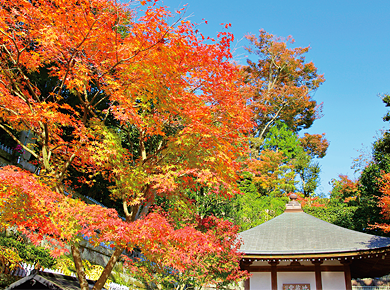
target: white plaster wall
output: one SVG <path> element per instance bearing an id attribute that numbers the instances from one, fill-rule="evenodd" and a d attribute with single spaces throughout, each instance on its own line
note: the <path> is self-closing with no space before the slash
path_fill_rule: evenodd
<path id="1" fill-rule="evenodd" d="M 271 273 L 269 272 L 252 272 L 252 277 L 250 277 L 250 290 L 271 290 Z"/>
<path id="2" fill-rule="evenodd" d="M 321 274 L 322 278 L 322 282 L 323 290 L 345 290 L 346 288 L 345 281 L 344 272 L 322 272 Z"/>
<path id="3" fill-rule="evenodd" d="M 278 272 L 277 274 L 277 278 L 278 290 L 283 290 L 283 284 L 294 283 L 301 283 L 310 284 L 310 289 L 312 290 L 316 290 L 315 273 L 313 272 Z M 323 290 L 326 290 L 326 288 L 323 288 Z"/>

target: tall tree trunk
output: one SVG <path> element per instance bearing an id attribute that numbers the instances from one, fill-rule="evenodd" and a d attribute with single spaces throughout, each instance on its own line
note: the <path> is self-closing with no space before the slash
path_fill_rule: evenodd
<path id="1" fill-rule="evenodd" d="M 81 255 L 78 247 L 74 245 L 72 245 L 71 248 L 72 255 L 74 260 L 74 262 L 76 269 L 77 276 L 80 284 L 80 289 L 83 290 L 89 290 L 89 286 L 87 281 L 86 279 L 86 275 L 83 268 L 82 263 Z"/>

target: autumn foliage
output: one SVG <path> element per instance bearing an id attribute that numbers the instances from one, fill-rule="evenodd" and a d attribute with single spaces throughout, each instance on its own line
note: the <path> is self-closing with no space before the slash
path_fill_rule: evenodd
<path id="1" fill-rule="evenodd" d="M 211 232 L 202 233 L 190 224 L 181 229 L 174 229 L 164 216 L 149 211 L 157 197 L 185 196 L 185 190 L 201 185 L 209 188 L 212 194 L 231 196 L 237 192 L 237 174 L 240 170 L 239 158 L 246 153 L 245 133 L 252 128 L 247 101 L 242 89 L 243 81 L 238 68 L 231 61 L 230 44 L 234 37 L 225 30 L 214 39 L 206 37 L 196 31 L 193 24 L 181 18 L 181 10 L 174 15 L 155 1 L 142 1 L 142 13 L 132 6 L 121 5 L 108 0 L 17 0 L 0 5 L 0 127 L 17 140 L 14 131 L 28 130 L 34 134 L 36 144 L 31 146 L 18 142 L 22 148 L 33 155 L 41 169 L 39 176 L 12 168 L 1 169 L 2 227 L 14 225 L 36 242 L 48 235 L 59 244 L 70 242 L 82 290 L 87 288 L 77 245 L 82 236 L 88 236 L 92 244 L 107 243 L 115 247 L 115 251 L 94 289 L 100 289 L 124 249 L 131 249 L 136 246 L 144 253 L 150 253 L 149 260 L 182 272 L 195 263 L 200 268 L 202 258 L 220 254 L 221 242 L 216 240 Z M 76 181 L 93 186 L 97 176 L 106 181 L 106 189 L 113 199 L 121 201 L 125 220 L 120 219 L 115 210 L 87 204 L 65 195 L 65 184 L 71 186 Z M 225 247 L 222 251 L 230 262 L 238 258 L 237 247 Z M 232 268 L 231 281 L 242 276 L 237 268 Z M 208 281 L 213 281 L 214 276 L 208 275 Z M 234 241 L 234 230 L 229 235 Z"/>
<path id="2" fill-rule="evenodd" d="M 247 66 L 243 67 L 242 71 L 251 96 L 249 103 L 252 110 L 252 117 L 255 123 L 250 135 L 251 160 L 248 161 L 248 170 L 254 174 L 254 182 L 260 182 L 260 194 L 279 195 L 285 195 L 289 192 L 299 190 L 306 196 L 313 194 L 318 184 L 320 168 L 314 158 L 323 158 L 329 145 L 324 134 L 311 134 L 305 133 L 301 138 L 298 134 L 301 130 L 310 128 L 315 120 L 321 117 L 322 104 L 318 104 L 313 98 L 314 93 L 325 80 L 323 75 L 319 74 L 313 62 L 307 62 L 304 55 L 309 51 L 309 47 L 292 47 L 294 40 L 291 36 L 286 38 L 278 37 L 260 29 L 258 36 L 252 35 L 246 36 L 250 43 L 246 50 L 251 54 Z M 299 188 L 295 187 L 299 183 Z"/>
<path id="3" fill-rule="evenodd" d="M 381 213 L 383 217 L 383 219 L 389 220 L 390 218 L 390 174 L 388 173 L 387 173 L 382 176 L 381 181 L 380 179 L 381 183 L 380 191 L 383 195 L 379 197 L 378 205 L 381 209 Z M 374 228 L 378 228 L 382 230 L 386 233 L 390 232 L 390 225 L 387 223 L 375 223 L 377 224 L 371 226 Z"/>
<path id="4" fill-rule="evenodd" d="M 124 223 L 118 216 L 114 210 L 95 205 L 88 205 L 81 201 L 55 192 L 32 175 L 15 167 L 8 166 L 0 170 L 0 177 L 2 188 L 0 192 L 1 207 L 1 224 L 2 228 L 11 226 L 15 226 L 21 232 L 27 235 L 33 243 L 38 243 L 45 237 L 49 239 L 53 244 L 54 248 L 53 255 L 60 255 L 64 250 L 65 243 L 75 242 L 83 236 L 88 236 L 94 244 L 113 241 L 113 231 L 115 227 L 124 227 Z M 97 235 L 97 230 L 101 232 Z"/>
<path id="5" fill-rule="evenodd" d="M 297 200 L 301 205 L 302 207 L 306 206 L 315 207 L 326 207 L 326 204 L 322 202 L 319 198 L 320 197 L 306 197 L 298 196 Z"/>
<path id="6" fill-rule="evenodd" d="M 283 154 L 283 152 L 276 152 L 272 150 L 264 150 L 258 159 L 250 159 L 247 163 L 247 170 L 253 174 L 253 178 L 252 179 L 259 189 L 259 193 L 266 191 L 272 197 L 285 195 L 289 192 L 294 189 L 295 182 L 294 179 L 293 165 L 284 163 L 287 158 Z"/>
<path id="7" fill-rule="evenodd" d="M 325 133 L 321 134 L 313 134 L 305 133 L 304 136 L 299 139 L 301 145 L 304 149 L 307 154 L 313 157 L 317 157 L 322 158 L 326 155 L 326 152 L 329 146 L 329 142 L 325 138 Z"/>
<path id="8" fill-rule="evenodd" d="M 135 248 L 142 250 L 143 255 L 149 263 L 153 262 L 160 268 L 187 274 L 188 276 L 210 282 L 221 283 L 220 278 L 221 273 L 225 273 L 226 281 L 232 281 L 244 277 L 245 273 L 238 270 L 240 257 L 238 251 L 240 244 L 237 238 L 237 229 L 229 222 L 210 217 L 206 219 L 196 220 L 180 228 L 175 228 L 175 224 L 169 222 L 169 217 L 156 213 L 151 213 L 147 216 L 130 224 L 122 220 L 113 209 L 104 208 L 97 205 L 88 205 L 79 200 L 64 196 L 51 190 L 45 184 L 39 184 L 35 178 L 16 168 L 8 167 L 0 171 L 0 180 L 5 190 L 1 191 L 0 199 L 3 216 L 1 221 L 3 226 L 16 226 L 19 231 L 26 234 L 33 242 L 40 242 L 44 236 L 55 248 L 54 254 L 62 254 L 64 244 L 74 243 L 84 236 L 89 237 L 89 242 L 94 245 L 105 244 L 112 247 L 121 245 L 130 252 Z M 130 260 L 130 264 L 134 272 L 154 276 L 152 272 L 146 272 L 139 268 L 134 268 L 137 263 Z M 212 275 L 217 271 L 219 275 Z"/>
<path id="9" fill-rule="evenodd" d="M 350 179 L 347 175 L 344 175 L 340 174 L 339 176 L 339 180 L 334 179 L 332 180 L 332 184 L 333 188 L 332 195 L 333 198 L 342 202 L 346 202 L 355 201 L 358 203 L 360 202 L 360 195 L 361 195 L 359 191 L 359 181 Z"/>
<path id="10" fill-rule="evenodd" d="M 309 51 L 309 47 L 288 48 L 288 45 L 294 43 L 294 39 L 290 36 L 286 38 L 281 38 L 268 33 L 264 30 L 260 30 L 259 35 L 248 35 L 247 38 L 251 43 L 247 50 L 258 57 L 257 61 L 248 60 L 248 65 L 245 69 L 248 84 L 250 84 L 253 90 L 251 106 L 255 114 L 255 120 L 257 124 L 253 133 L 254 137 L 263 138 L 273 124 L 278 120 L 283 122 L 291 129 L 295 132 L 310 127 L 315 119 L 321 116 L 321 104 L 319 104 L 312 98 L 312 94 L 325 80 L 323 75 L 318 74 L 317 69 L 313 62 L 305 62 L 304 54 Z"/>

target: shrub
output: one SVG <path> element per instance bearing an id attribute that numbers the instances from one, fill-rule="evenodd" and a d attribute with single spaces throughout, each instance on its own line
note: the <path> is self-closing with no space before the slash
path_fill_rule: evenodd
<path id="1" fill-rule="evenodd" d="M 42 247 L 37 247 L 32 244 L 28 244 L 24 242 L 22 242 L 20 237 L 12 236 L 9 237 L 4 235 L 0 235 L 0 246 L 4 246 L 4 247 L 13 249 L 17 252 L 24 262 L 32 264 L 39 263 L 39 265 L 45 268 L 49 268 L 53 267 L 56 263 L 55 259 L 51 256 L 48 250 Z"/>

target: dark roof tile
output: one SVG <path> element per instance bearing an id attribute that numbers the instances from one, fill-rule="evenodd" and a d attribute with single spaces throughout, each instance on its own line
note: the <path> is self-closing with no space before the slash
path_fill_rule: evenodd
<path id="1" fill-rule="evenodd" d="M 376 249 L 382 248 L 390 246 L 390 238 L 371 235 L 347 229 L 328 223 L 303 212 L 286 212 L 281 215 L 258 226 L 240 233 L 239 237 L 243 239 L 243 244 L 240 250 L 246 254 L 262 254 L 266 255 L 270 254 L 275 255 L 282 254 L 310 254 L 351 252 Z"/>

